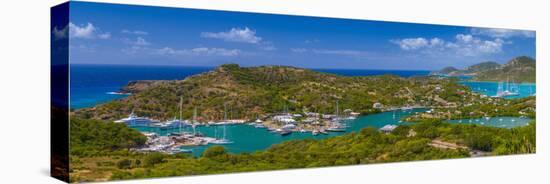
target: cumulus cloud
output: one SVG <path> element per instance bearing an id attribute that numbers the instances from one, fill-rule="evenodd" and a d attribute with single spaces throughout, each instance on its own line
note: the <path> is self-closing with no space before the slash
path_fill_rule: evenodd
<path id="1" fill-rule="evenodd" d="M 54 36 L 55 40 L 64 39 L 68 37 L 68 28 L 69 30 L 68 26 L 64 26 L 66 27 L 59 29 L 56 25 L 53 30 L 52 33 Z"/>
<path id="2" fill-rule="evenodd" d="M 189 49 L 174 49 L 169 47 L 165 47 L 160 49 L 155 50 L 155 53 L 161 55 L 177 55 L 198 56 L 236 56 L 240 54 L 241 52 L 240 50 L 236 49 L 214 48 L 200 47 Z"/>
<path id="3" fill-rule="evenodd" d="M 68 33 L 69 38 L 82 39 L 93 39 L 97 38 L 102 39 L 109 39 L 112 35 L 108 32 L 101 32 L 100 33 L 99 28 L 95 27 L 92 23 L 88 23 L 84 25 L 77 25 L 71 22 L 66 26 L 66 27 L 60 30 L 56 27 L 54 27 L 53 33 L 57 40 L 58 39 L 66 38 Z"/>
<path id="4" fill-rule="evenodd" d="M 421 37 L 415 38 L 410 38 L 394 40 L 389 41 L 399 46 L 403 50 L 410 51 L 415 50 L 423 52 L 421 53 L 437 54 L 448 53 L 446 54 L 452 53 L 467 56 L 474 56 L 484 54 L 489 54 L 498 53 L 502 51 L 502 47 L 506 42 L 500 38 L 496 38 L 493 40 L 484 40 L 469 34 L 458 34 L 455 36 L 455 40 L 448 41 L 438 38 L 425 38 Z"/>
<path id="5" fill-rule="evenodd" d="M 417 37 L 419 38 L 409 38 L 398 40 L 391 40 L 389 41 L 393 43 L 399 45 L 401 49 L 406 50 L 415 50 L 423 48 L 431 48 L 438 47 L 444 45 L 445 41 L 439 38 L 435 38 L 429 39 L 421 37 Z"/>
<path id="6" fill-rule="evenodd" d="M 203 32 L 201 33 L 201 37 L 208 38 L 220 39 L 225 41 L 234 42 L 251 43 L 256 44 L 261 42 L 262 38 L 257 36 L 255 31 L 250 29 L 247 27 L 243 28 L 245 29 L 237 28 L 233 28 L 230 30 L 226 32 L 216 32 L 218 33 L 210 32 Z"/>
<path id="7" fill-rule="evenodd" d="M 473 28 L 470 30 L 472 35 L 483 35 L 495 38 L 501 38 L 520 37 L 526 37 L 530 38 L 535 37 L 535 31 L 519 30 L 508 29 L 492 28 Z"/>
<path id="8" fill-rule="evenodd" d="M 148 35 L 149 33 L 145 31 L 137 30 L 129 30 L 125 29 L 120 32 L 126 34 L 142 35 Z"/>
<path id="9" fill-rule="evenodd" d="M 97 29 L 93 24 L 89 23 L 88 23 L 84 26 L 85 25 L 81 26 L 76 25 L 71 22 L 70 24 L 69 22 L 69 33 L 70 37 L 77 38 L 82 38 L 89 39 L 94 38 L 94 33 L 96 30 Z"/>

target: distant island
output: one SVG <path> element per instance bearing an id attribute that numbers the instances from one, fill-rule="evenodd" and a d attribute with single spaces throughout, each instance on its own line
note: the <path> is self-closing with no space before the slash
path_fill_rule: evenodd
<path id="1" fill-rule="evenodd" d="M 512 59 L 505 64 L 502 65 L 492 61 L 483 62 L 468 67 L 464 69 L 458 69 L 454 67 L 446 67 L 438 71 L 431 72 L 436 75 L 461 76 L 473 76 L 472 80 L 479 81 L 501 81 L 520 82 L 524 82 L 535 83 L 536 79 L 536 61 L 532 58 L 525 56 L 521 56 Z"/>

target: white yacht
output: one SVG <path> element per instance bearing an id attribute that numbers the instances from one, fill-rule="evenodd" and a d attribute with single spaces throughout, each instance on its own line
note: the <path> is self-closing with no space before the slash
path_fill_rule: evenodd
<path id="1" fill-rule="evenodd" d="M 341 124 L 337 123 L 332 123 L 332 125 L 326 129 L 326 131 L 335 132 L 344 132 L 346 131 L 345 126 L 344 128 Z"/>
<path id="2" fill-rule="evenodd" d="M 286 130 L 291 130 L 296 128 L 296 125 L 292 124 L 286 124 L 282 126 L 281 129 Z"/>
<path id="3" fill-rule="evenodd" d="M 133 110 L 132 113 L 126 118 L 114 121 L 116 123 L 124 123 L 130 126 L 149 126 L 150 124 L 158 122 L 158 121 L 150 119 L 146 117 L 140 117 L 134 114 Z"/>

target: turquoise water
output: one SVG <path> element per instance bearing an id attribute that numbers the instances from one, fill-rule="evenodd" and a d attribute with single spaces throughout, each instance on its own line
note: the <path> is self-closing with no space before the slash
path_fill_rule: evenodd
<path id="1" fill-rule="evenodd" d="M 398 125 L 407 123 L 405 122 L 399 122 L 401 118 L 417 112 L 424 112 L 426 109 L 414 109 L 410 110 L 395 110 L 395 119 L 393 111 L 374 114 L 359 117 L 354 120 L 349 120 L 346 124 L 348 125 L 347 132 L 330 132 L 325 135 L 321 134 L 314 136 L 309 132 L 304 133 L 296 132 L 286 136 L 282 136 L 278 134 L 271 133 L 264 128 L 255 128 L 249 125 L 230 125 L 226 126 L 226 138 L 234 142 L 233 144 L 223 145 L 229 152 L 234 153 L 253 152 L 266 149 L 275 144 L 290 140 L 315 139 L 321 139 L 340 135 L 361 130 L 362 128 L 369 127 L 380 128 L 388 124 L 393 124 Z M 221 137 L 223 133 L 223 126 L 202 126 L 197 127 L 197 131 L 209 137 Z M 179 129 L 165 130 L 160 130 L 159 128 L 143 127 L 133 127 L 141 131 L 155 132 L 161 135 L 166 135 L 171 132 L 177 132 Z M 207 148 L 214 145 L 207 145 L 203 146 L 190 146 L 185 148 L 193 150 L 194 155 L 198 156 Z M 192 131 L 191 128 L 186 128 L 185 131 Z"/>
<path id="2" fill-rule="evenodd" d="M 237 125 L 226 125 L 226 138 L 234 142 L 233 144 L 223 145 L 229 153 L 234 153 L 253 152 L 268 149 L 271 145 L 290 140 L 315 139 L 321 139 L 341 135 L 352 132 L 358 131 L 366 127 L 373 127 L 377 129 L 389 124 L 400 125 L 409 123 L 407 122 L 399 122 L 401 118 L 411 115 L 417 112 L 423 112 L 427 109 L 414 109 L 410 110 L 399 110 L 386 112 L 358 117 L 357 119 L 347 121 L 347 132 L 329 132 L 327 135 L 321 134 L 314 136 L 309 132 L 304 133 L 294 132 L 287 136 L 282 136 L 278 134 L 271 133 L 264 128 L 255 128 L 252 126 L 243 124 Z M 504 128 L 510 128 L 527 125 L 532 120 L 528 118 L 510 117 L 496 117 L 491 119 L 480 118 L 476 119 L 450 120 L 446 122 L 453 123 L 474 124 Z M 196 128 L 196 131 L 201 133 L 208 137 L 216 137 L 221 138 L 223 134 L 223 126 L 201 126 Z M 179 132 L 178 128 L 170 129 L 163 129 L 151 127 L 132 127 L 143 132 L 154 132 L 161 135 L 166 135 L 171 132 Z M 189 146 L 184 148 L 188 149 L 192 149 L 195 156 L 199 156 L 204 150 L 213 145 L 206 145 L 204 146 Z M 191 132 L 192 128 L 184 128 L 185 131 Z"/>
<path id="3" fill-rule="evenodd" d="M 484 94 L 488 96 L 492 96 L 496 95 L 498 88 L 498 82 L 488 82 L 466 81 L 461 81 L 459 83 L 469 87 L 472 91 Z M 515 96 L 508 96 L 504 98 L 510 99 L 527 97 L 532 95 L 536 93 L 536 85 L 533 83 L 510 83 L 510 85 L 517 86 L 519 90 L 519 95 Z M 508 85 L 504 84 L 503 88 L 506 89 Z"/>
<path id="4" fill-rule="evenodd" d="M 466 119 L 458 120 L 450 120 L 446 122 L 453 123 L 472 124 L 476 124 L 485 126 L 489 126 L 503 128 L 511 128 L 528 125 L 527 124 L 532 120 L 530 118 L 510 117 L 494 117 L 489 119 L 483 118 Z"/>

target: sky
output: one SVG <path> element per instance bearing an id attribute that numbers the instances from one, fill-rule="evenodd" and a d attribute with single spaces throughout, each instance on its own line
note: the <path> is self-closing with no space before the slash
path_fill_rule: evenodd
<path id="1" fill-rule="evenodd" d="M 493 61 L 504 63 L 517 56 L 526 56 L 535 57 L 535 31 L 420 24 L 358 20 L 264 14 L 145 6 L 136 6 L 79 2 L 71 2 L 69 23 L 65 26 L 53 27 L 52 36 L 54 40 L 69 39 L 70 62 L 74 64 L 168 65 L 199 66 L 215 66 L 225 63 L 235 63 L 245 66 L 272 65 L 286 65 L 309 68 L 376 69 L 399 70 L 435 70 L 450 66 L 461 68 L 484 61 Z"/>

